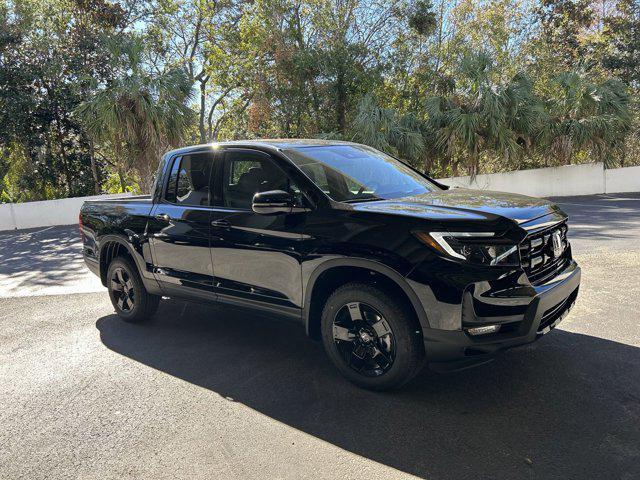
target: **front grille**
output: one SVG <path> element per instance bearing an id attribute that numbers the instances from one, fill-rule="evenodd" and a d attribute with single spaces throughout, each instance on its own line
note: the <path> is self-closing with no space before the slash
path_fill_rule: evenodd
<path id="1" fill-rule="evenodd" d="M 567 235 L 568 228 L 566 222 L 566 220 L 547 229 L 529 234 L 520 245 L 521 264 L 528 277 L 530 282 L 534 285 L 538 285 L 554 277 L 570 263 L 571 258 Z M 562 249 L 562 253 L 557 256 L 554 254 L 553 243 L 553 236 L 559 232 Z"/>

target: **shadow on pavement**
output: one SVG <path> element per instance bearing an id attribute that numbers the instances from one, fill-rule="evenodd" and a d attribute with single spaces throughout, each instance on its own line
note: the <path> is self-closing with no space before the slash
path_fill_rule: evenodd
<path id="1" fill-rule="evenodd" d="M 111 350 L 247 406 L 289 426 L 361 456 L 423 478 L 578 478 L 640 478 L 640 379 L 637 374 L 640 363 L 640 349 L 607 340 L 558 330 L 531 346 L 512 350 L 488 365 L 469 370 L 439 375 L 426 370 L 403 391 L 383 394 L 361 390 L 344 381 L 331 366 L 319 343 L 309 340 L 299 326 L 238 310 L 165 301 L 153 321 L 142 325 L 126 324 L 112 314 L 96 321 L 102 342 Z"/>
<path id="2" fill-rule="evenodd" d="M 11 232 L 0 235 L 0 287 L 4 286 L 9 294 L 33 290 L 49 286 L 58 286 L 78 279 L 81 274 L 87 273 L 82 256 L 82 247 L 78 227 L 74 225 L 39 229 L 17 233 Z"/>

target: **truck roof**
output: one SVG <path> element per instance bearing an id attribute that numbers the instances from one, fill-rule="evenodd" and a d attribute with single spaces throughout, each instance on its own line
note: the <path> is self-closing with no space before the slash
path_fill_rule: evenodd
<path id="1" fill-rule="evenodd" d="M 199 150 L 208 147 L 213 149 L 226 146 L 245 147 L 256 147 L 280 150 L 290 148 L 295 148 L 319 146 L 340 145 L 357 145 L 356 143 L 336 140 L 312 139 L 259 139 L 255 140 L 242 140 L 219 142 L 213 142 L 204 144 L 192 145 L 169 151 L 166 155 L 180 153 L 187 153 L 194 150 Z"/>

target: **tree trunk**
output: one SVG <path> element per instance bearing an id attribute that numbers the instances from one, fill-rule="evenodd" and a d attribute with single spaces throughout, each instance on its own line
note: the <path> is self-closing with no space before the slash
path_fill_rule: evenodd
<path id="1" fill-rule="evenodd" d="M 126 191 L 126 182 L 121 167 L 118 167 L 117 169 L 117 173 L 119 178 L 121 190 L 121 193 L 125 193 Z"/>
<path id="2" fill-rule="evenodd" d="M 233 86 L 226 89 L 212 104 L 209 110 L 207 121 L 207 137 L 206 141 L 217 141 L 217 129 L 214 137 L 213 128 L 213 115 L 216 108 L 235 87 Z M 216 123 L 216 127 L 220 124 L 219 119 Z"/>
<path id="3" fill-rule="evenodd" d="M 145 194 L 150 192 L 153 176 L 152 169 L 150 168 L 150 164 L 147 164 L 146 168 L 144 168 L 144 171 L 140 172 L 140 187 L 141 193 Z"/>
<path id="4" fill-rule="evenodd" d="M 321 127 L 319 123 L 320 113 L 320 102 L 316 83 L 313 77 L 310 80 L 312 100 L 314 112 L 313 119 L 314 129 L 314 133 L 320 132 Z"/>
<path id="5" fill-rule="evenodd" d="M 94 183 L 94 192 L 97 196 L 101 192 L 96 161 L 95 156 L 95 150 L 93 140 L 89 138 L 89 152 L 90 156 L 91 166 L 92 175 Z"/>
<path id="6" fill-rule="evenodd" d="M 342 67 L 340 67 L 340 70 L 337 76 L 336 84 L 337 98 L 336 97 L 337 103 L 336 107 L 338 129 L 341 134 L 346 133 L 346 93 L 345 76 Z"/>
<path id="7" fill-rule="evenodd" d="M 52 141 L 51 136 L 47 134 L 45 138 L 46 138 L 46 153 L 44 159 L 45 168 L 47 168 L 49 164 L 51 164 L 53 160 L 53 151 L 51 141 Z M 42 200 L 46 200 L 46 194 L 39 192 L 46 192 L 47 179 L 39 176 L 42 180 L 38 182 L 40 186 L 36 199 Z M 31 163 L 31 165 L 35 165 L 35 159 L 31 149 L 28 150 Z M 57 179 L 55 179 L 53 184 L 57 183 Z"/>
<path id="8" fill-rule="evenodd" d="M 206 102 L 206 81 L 200 80 L 200 100 L 199 121 L 199 125 L 200 143 L 206 143 L 207 139 L 207 133 L 205 128 Z"/>
<path id="9" fill-rule="evenodd" d="M 60 148 L 60 152 L 63 162 L 64 171 L 65 179 L 67 186 L 67 196 L 70 197 L 72 192 L 72 179 L 67 156 L 63 141 L 63 136 L 59 118 L 56 118 L 57 135 Z"/>
<path id="10" fill-rule="evenodd" d="M 437 45 L 437 51 L 436 62 L 434 72 L 438 76 L 440 67 L 442 52 L 443 36 L 444 14 L 444 0 L 441 0 L 439 10 L 438 30 Z"/>

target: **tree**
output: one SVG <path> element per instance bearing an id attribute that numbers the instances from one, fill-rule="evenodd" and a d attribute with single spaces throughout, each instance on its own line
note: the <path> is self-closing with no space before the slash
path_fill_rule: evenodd
<path id="1" fill-rule="evenodd" d="M 4 108 L 0 109 L 0 144 L 26 157 L 19 162 L 30 165 L 34 198 L 60 195 L 73 196 L 99 191 L 99 168 L 92 153 L 92 148 L 81 127 L 71 114 L 86 94 L 90 84 L 106 79 L 109 74 L 103 40 L 122 26 L 124 13 L 119 5 L 102 1 L 90 2 L 44 1 L 34 0 L 26 2 L 17 2 L 0 6 L 0 21 L 3 33 L 0 37 L 0 103 Z"/>
<path id="2" fill-rule="evenodd" d="M 427 36 L 433 34 L 438 25 L 437 15 L 433 11 L 433 4 L 431 0 L 417 0 L 412 6 L 411 4 L 408 14 L 408 26 L 421 36 Z"/>
<path id="3" fill-rule="evenodd" d="M 186 130 L 193 118 L 193 111 L 185 104 L 191 97 L 191 84 L 189 76 L 183 69 L 170 69 L 164 72 L 153 73 L 146 70 L 144 60 L 144 46 L 140 38 L 112 44 L 113 66 L 119 74 L 79 107 L 77 111 L 86 128 L 97 141 L 110 143 L 115 154 L 119 173 L 122 183 L 126 172 L 131 166 L 135 169 L 141 181 L 141 186 L 145 191 L 150 188 L 159 157 L 169 146 L 179 144 L 182 140 Z"/>
<path id="4" fill-rule="evenodd" d="M 588 151 L 593 157 L 602 160 L 610 166 L 616 149 L 621 147 L 631 125 L 630 98 L 626 86 L 618 80 L 611 79 L 598 83 L 589 78 L 589 71 L 585 67 L 563 73 L 554 78 L 555 92 L 546 102 L 548 116 L 540 136 L 540 146 L 549 148 L 552 154 L 563 164 L 568 164 L 575 153 L 581 151 Z"/>
<path id="5" fill-rule="evenodd" d="M 456 0 L 256 0 L 249 2 L 233 0 L 28 0 L 0 2 L 0 185 L 11 202 L 118 190 L 147 188 L 156 160 L 170 145 L 256 137 L 325 137 L 350 139 L 376 146 L 434 175 L 464 174 L 598 160 L 621 165 L 640 164 L 640 69 L 638 64 L 640 7 L 634 0 L 541 0 L 526 2 L 519 0 Z"/>
<path id="6" fill-rule="evenodd" d="M 461 62 L 455 87 L 450 93 L 431 97 L 427 100 L 428 124 L 433 134 L 437 150 L 450 163 L 453 173 L 457 175 L 460 163 L 465 164 L 468 173 L 473 176 L 479 172 L 482 155 L 491 154 L 507 159 L 519 156 L 530 147 L 541 123 L 542 110 L 539 99 L 533 94 L 531 82 L 525 74 L 518 74 L 505 83 L 497 83 L 492 80 L 491 71 L 493 67 L 491 60 L 486 54 L 475 54 L 465 57 Z"/>
<path id="7" fill-rule="evenodd" d="M 578 61 L 585 58 L 587 51 L 586 45 L 581 41 L 581 34 L 586 28 L 590 27 L 594 19 L 594 15 L 589 0 L 541 0 L 536 12 L 542 27 L 542 38 L 551 55 L 556 56 L 563 64 L 565 68 L 573 66 Z"/>
<path id="8" fill-rule="evenodd" d="M 225 100 L 229 99 L 240 85 L 238 77 L 238 66 L 230 58 L 237 43 L 237 24 L 240 13 L 239 6 L 228 0 L 191 0 L 185 1 L 163 0 L 152 17 L 145 39 L 154 55 L 153 62 L 160 70 L 169 68 L 184 68 L 189 77 L 196 87 L 198 99 L 195 107 L 198 117 L 198 139 L 202 144 L 212 139 L 216 117 Z"/>
<path id="9" fill-rule="evenodd" d="M 630 85 L 636 92 L 640 91 L 640 3 L 634 0 L 618 0 L 617 5 L 617 12 L 604 18 L 603 44 L 604 48 L 602 62 L 604 67 L 624 82 Z"/>
<path id="10" fill-rule="evenodd" d="M 351 139 L 366 144 L 383 151 L 417 163 L 425 148 L 425 141 L 422 130 L 423 124 L 413 115 L 400 115 L 394 109 L 380 107 L 373 96 L 369 94 L 362 99 L 358 106 L 356 114 L 353 122 Z"/>

